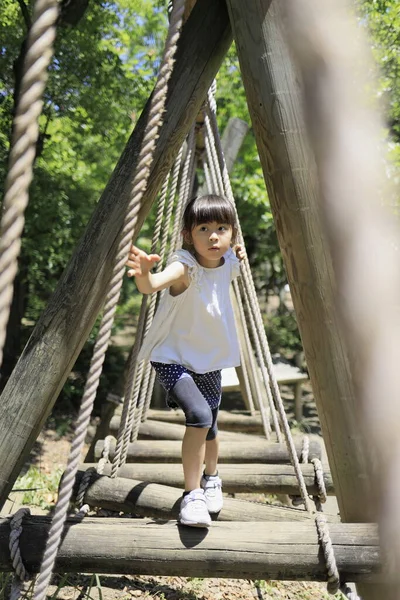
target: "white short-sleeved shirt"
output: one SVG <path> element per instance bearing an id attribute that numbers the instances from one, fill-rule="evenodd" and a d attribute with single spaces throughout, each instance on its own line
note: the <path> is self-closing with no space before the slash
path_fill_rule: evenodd
<path id="1" fill-rule="evenodd" d="M 168 289 L 164 292 L 152 324 L 142 346 L 138 360 L 148 359 L 152 361 L 169 364 L 180 364 L 197 373 L 205 373 L 216 370 L 240 365 L 240 357 L 238 341 L 230 295 L 230 283 L 240 272 L 239 261 L 231 249 L 224 256 L 224 263 L 216 268 L 207 268 L 200 265 L 192 254 L 185 250 L 178 250 L 172 257 L 170 262 L 179 261 L 188 266 L 190 283 L 187 289 L 178 296 L 171 296 Z"/>

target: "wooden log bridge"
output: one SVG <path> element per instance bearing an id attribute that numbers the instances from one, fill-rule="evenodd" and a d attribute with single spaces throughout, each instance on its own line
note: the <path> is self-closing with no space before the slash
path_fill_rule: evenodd
<path id="1" fill-rule="evenodd" d="M 219 463 L 228 463 L 247 462 L 254 463 L 258 462 L 265 463 L 287 463 L 291 461 L 285 444 L 278 443 L 262 440 L 260 441 L 243 442 L 239 444 L 225 441 L 220 443 Z M 168 463 L 181 462 L 181 442 L 172 440 L 148 440 L 144 441 L 137 441 L 129 444 L 127 458 L 127 462 L 164 462 Z M 310 447 L 309 458 L 321 458 L 320 445 L 310 440 Z M 95 458 L 100 459 L 104 448 L 104 440 L 99 440 L 95 447 Z M 302 451 L 302 439 L 294 442 L 299 459 Z M 114 457 L 115 442 L 110 443 L 110 460 Z"/>
<path id="2" fill-rule="evenodd" d="M 112 478 L 102 475 L 94 475 L 84 496 L 84 502 L 92 506 L 143 517 L 150 517 L 168 519 L 177 519 L 182 495 L 181 488 L 118 477 Z M 214 518 L 223 521 L 300 521 L 309 520 L 314 517 L 304 510 L 278 506 L 225 497 L 223 510 Z M 74 489 L 74 499 L 75 497 L 85 471 L 78 471 Z"/>
<path id="3" fill-rule="evenodd" d="M 83 521 L 74 517 L 67 520 L 55 568 L 63 572 L 111 573 L 192 577 L 204 577 L 261 579 L 306 580 L 324 581 L 326 577 L 326 567 L 320 548 L 315 524 L 311 522 L 298 523 L 266 522 L 215 522 L 209 530 L 180 526 L 174 521 L 159 523 L 143 520 L 107 518 L 103 519 L 86 517 Z M 373 524 L 351 524 L 331 523 L 329 527 L 333 546 L 339 571 L 345 580 L 358 582 L 379 578 L 380 560 L 377 527 Z M 34 516 L 24 518 L 20 546 L 22 559 L 29 572 L 33 573 L 38 571 L 50 525 L 50 518 Z M 0 519 L 0 571 L 12 571 L 12 565 L 9 548 L 10 518 Z"/>
<path id="4" fill-rule="evenodd" d="M 229 493 L 259 493 L 299 495 L 299 490 L 294 470 L 291 465 L 278 464 L 274 465 L 264 464 L 252 464 L 219 464 L 219 472 L 223 481 L 223 491 Z M 167 468 L 164 463 L 129 463 L 119 468 L 118 473 L 119 477 L 144 481 L 181 488 L 182 489 L 184 485 L 182 468 L 181 464 L 169 464 Z M 305 464 L 301 468 L 308 492 L 312 495 L 318 494 L 313 465 Z M 327 494 L 334 495 L 334 488 L 330 472 L 324 472 L 324 481 Z M 85 463 L 80 466 L 81 471 L 92 467 L 96 467 L 96 463 Z M 109 475 L 111 471 L 111 465 L 105 465 L 104 474 Z"/>

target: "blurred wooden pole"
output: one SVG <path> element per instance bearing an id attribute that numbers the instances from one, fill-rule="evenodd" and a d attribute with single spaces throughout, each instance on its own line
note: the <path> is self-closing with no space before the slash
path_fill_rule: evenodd
<path id="1" fill-rule="evenodd" d="M 301 71 L 307 127 L 317 163 L 321 192 L 321 206 L 338 282 L 335 299 L 342 321 L 342 332 L 350 350 L 350 362 L 355 384 L 355 405 L 360 427 L 368 440 L 368 463 L 373 492 L 369 500 L 375 503 L 376 516 L 381 526 L 382 546 L 387 559 L 386 567 L 392 588 L 379 588 L 382 598 L 400 599 L 400 438 L 398 429 L 400 421 L 400 313 L 399 231 L 394 215 L 383 208 L 382 194 L 393 191 L 383 177 L 384 158 L 380 154 L 382 124 L 377 111 L 373 109 L 373 71 L 360 27 L 350 15 L 344 2 L 328 0 L 321 1 L 317 12 L 311 0 L 289 0 L 285 5 L 286 22 L 289 27 L 288 39 Z"/>

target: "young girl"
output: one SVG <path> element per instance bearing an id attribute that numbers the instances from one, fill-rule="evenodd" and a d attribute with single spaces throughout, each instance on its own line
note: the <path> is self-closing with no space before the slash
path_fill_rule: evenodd
<path id="1" fill-rule="evenodd" d="M 223 507 L 222 483 L 217 470 L 218 452 L 217 417 L 221 396 L 221 369 L 240 365 L 239 348 L 229 290 L 231 280 L 239 275 L 239 262 L 244 256 L 244 249 L 238 245 L 232 249 L 237 233 L 235 211 L 230 201 L 217 195 L 207 195 L 190 201 L 184 212 L 182 234 L 186 250 L 177 250 L 166 267 L 161 273 L 151 273 L 152 266 L 161 259 L 158 255 L 149 255 L 135 246 L 131 247 L 127 263 L 129 276 L 134 276 L 140 293 L 148 294 L 169 288 L 162 298 L 151 327 L 140 351 L 139 360 L 150 359 L 161 385 L 167 390 L 169 406 L 178 405 L 186 416 L 186 429 L 182 444 L 182 458 L 185 488 L 180 508 L 179 520 L 183 524 L 196 527 L 209 527 L 211 523 L 210 513 L 218 513 Z"/>

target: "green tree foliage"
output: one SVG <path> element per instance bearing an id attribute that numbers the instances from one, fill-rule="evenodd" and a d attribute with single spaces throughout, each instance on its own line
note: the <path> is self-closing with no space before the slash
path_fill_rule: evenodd
<path id="1" fill-rule="evenodd" d="M 149 0 L 117 0 L 113 2 L 90 2 L 88 8 L 76 18 L 76 9 L 83 3 L 71 0 L 69 16 L 62 10 L 58 26 L 54 57 L 49 70 L 49 78 L 45 93 L 33 183 L 31 187 L 15 292 L 17 315 L 14 321 L 11 354 L 19 353 L 22 341 L 16 327 L 22 316 L 34 322 L 49 298 L 68 261 L 153 86 L 167 25 L 166 9 Z M 0 37 L 2 41 L 0 55 L 0 186 L 4 185 L 16 91 L 19 86 L 19 65 L 31 19 L 31 3 L 20 0 L 0 0 Z"/>
<path id="2" fill-rule="evenodd" d="M 41 120 L 34 176 L 27 213 L 16 293 L 17 318 L 12 326 L 15 334 L 22 316 L 34 323 L 49 298 L 68 261 L 153 86 L 167 27 L 167 0 L 89 0 L 71 0 L 63 3 L 58 27 L 54 58 L 50 67 Z M 250 128 L 232 173 L 232 183 L 258 290 L 264 301 L 269 293 L 277 293 L 287 281 L 284 271 L 253 133 Z M 400 53 L 399 49 L 400 11 L 397 0 L 356 0 L 362 12 L 361 22 L 372 32 L 372 50 L 382 70 L 380 93 L 384 96 L 389 113 L 388 124 L 392 153 L 400 165 Z M 20 62 L 31 17 L 32 0 L 0 0 L 0 189 L 4 184 L 16 92 L 19 83 Z M 221 132 L 232 115 L 250 122 L 236 51 L 233 45 L 217 78 L 218 118 Z M 294 347 L 297 343 L 292 325 L 280 317 Z M 23 340 L 18 338 L 10 354 L 17 359 Z M 148 238 L 151 228 L 151 218 L 142 233 Z"/>

